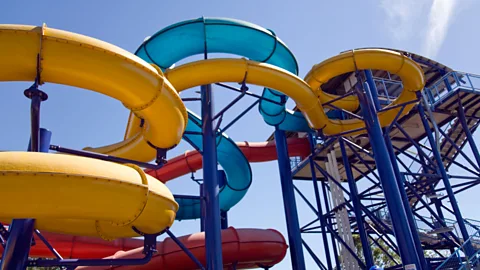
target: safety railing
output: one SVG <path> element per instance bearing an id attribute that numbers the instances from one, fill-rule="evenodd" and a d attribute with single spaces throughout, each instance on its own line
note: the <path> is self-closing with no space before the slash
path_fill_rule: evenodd
<path id="1" fill-rule="evenodd" d="M 480 230 L 477 230 L 473 235 L 458 248 L 455 251 L 455 252 L 436 268 L 436 270 L 453 269 L 475 269 L 479 266 L 480 254 L 480 250 L 476 248 L 476 252 L 471 256 L 466 256 L 465 250 L 465 246 L 470 243 L 475 247 L 475 244 L 480 242 Z"/>
<path id="2" fill-rule="evenodd" d="M 381 105 L 385 105 L 390 103 L 396 98 L 397 98 L 403 87 L 403 85 L 401 81 L 399 81 L 383 78 L 378 77 L 374 77 L 374 81 L 376 85 L 378 97 L 379 97 L 380 103 Z"/>
<path id="3" fill-rule="evenodd" d="M 302 158 L 298 156 L 294 156 L 296 157 L 290 157 L 290 167 L 292 170 L 298 166 L 302 161 Z"/>
<path id="4" fill-rule="evenodd" d="M 424 89 L 425 92 L 429 100 L 430 104 L 434 107 L 438 104 L 440 104 L 443 100 L 449 96 L 449 94 L 460 88 L 466 91 L 476 92 L 480 93 L 480 75 L 455 71 L 446 74 L 440 79 L 436 81 L 433 85 L 429 87 Z"/>

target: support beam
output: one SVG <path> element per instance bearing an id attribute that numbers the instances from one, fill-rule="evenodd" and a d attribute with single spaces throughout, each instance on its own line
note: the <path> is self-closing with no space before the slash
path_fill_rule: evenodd
<path id="1" fill-rule="evenodd" d="M 422 269 L 428 269 L 427 265 L 419 237 L 417 232 L 417 228 L 415 223 L 403 182 L 403 178 L 400 174 L 400 170 L 396 159 L 396 155 L 389 134 L 384 134 L 384 138 L 386 149 L 387 150 L 398 188 L 402 201 L 408 224 L 416 250 L 418 258 L 422 266 Z M 375 106 L 375 110 L 378 111 L 381 109 L 377 90 L 372 74 L 371 70 L 365 70 L 365 73 L 367 84 L 369 87 L 372 100 Z M 383 132 L 388 132 L 388 129 L 384 128 Z M 394 121 L 399 118 L 397 116 Z"/>
<path id="2" fill-rule="evenodd" d="M 9 237 L 6 243 L 1 262 L 0 267 L 1 270 L 22 270 L 26 268 L 28 261 L 28 256 L 33 236 L 35 220 L 33 219 L 14 219 L 10 226 Z M 30 109 L 31 115 L 31 135 L 28 147 L 28 151 L 35 152 L 48 152 L 49 150 L 51 136 L 51 132 L 45 129 L 40 129 L 40 108 L 41 102 L 46 100 L 49 97 L 45 93 L 38 89 L 37 79 L 35 84 L 24 92 L 25 96 L 32 100 Z"/>
<path id="3" fill-rule="evenodd" d="M 221 227 L 219 201 L 219 184 L 217 174 L 216 132 L 213 129 L 213 99 L 211 85 L 201 86 L 202 120 L 203 146 L 202 150 L 203 160 L 203 175 L 205 191 L 206 209 L 205 229 L 207 261 L 207 269 L 222 269 L 223 266 L 221 252 L 222 254 L 221 242 Z"/>
<path id="4" fill-rule="evenodd" d="M 458 114 L 458 119 L 459 119 L 462 126 L 463 130 L 465 133 L 469 144 L 478 166 L 480 169 L 480 154 L 472 135 L 470 128 L 466 120 L 465 113 L 463 106 L 460 99 L 459 100 L 459 105 L 457 110 Z"/>
<path id="5" fill-rule="evenodd" d="M 282 191 L 285 214 L 287 226 L 291 260 L 292 264 L 292 269 L 297 270 L 306 270 L 305 264 L 301 239 L 301 235 L 298 216 L 295 199 L 294 189 L 290 167 L 290 163 L 286 138 L 285 131 L 281 130 L 276 127 L 275 132 L 275 138 L 276 146 Z M 222 268 L 213 268 L 217 270 Z M 217 254 L 221 254 L 221 250 L 220 252 Z"/>
<path id="6" fill-rule="evenodd" d="M 374 153 L 381 184 L 384 191 L 387 204 L 392 221 L 396 239 L 399 247 L 400 253 L 404 266 L 415 267 L 411 269 L 423 269 L 419 260 L 413 238 L 409 226 L 399 189 L 396 180 L 393 168 L 390 160 L 388 151 L 383 138 L 383 134 L 372 97 L 368 84 L 363 84 L 363 90 L 359 89 L 359 99 L 371 145 Z M 361 82 L 360 77 L 358 82 Z"/>
<path id="7" fill-rule="evenodd" d="M 312 177 L 313 186 L 318 213 L 318 218 L 320 222 L 322 233 L 322 240 L 324 247 L 325 256 L 327 261 L 327 265 L 328 269 L 333 269 L 327 235 L 326 224 L 326 220 L 323 214 L 322 204 L 321 203 L 317 178 L 316 173 L 314 156 L 315 148 L 315 140 L 312 134 L 309 134 L 309 139 L 311 155 L 310 154 L 309 161 L 310 169 Z"/>

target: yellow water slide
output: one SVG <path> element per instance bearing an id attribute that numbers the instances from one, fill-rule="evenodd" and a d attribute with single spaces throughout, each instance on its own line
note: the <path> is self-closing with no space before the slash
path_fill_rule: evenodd
<path id="1" fill-rule="evenodd" d="M 9 221 L 13 218 L 35 218 L 37 228 L 54 232 L 110 238 L 138 236 L 132 229 L 132 225 L 145 233 L 157 233 L 173 223 L 178 206 L 171 193 L 162 183 L 147 175 L 138 167 L 73 156 L 22 152 L 0 152 L 0 196 L 9 204 L 3 204 L 0 213 L 0 220 Z M 187 115 L 186 109 L 178 95 L 159 69 L 155 68 L 134 55 L 117 47 L 90 37 L 50 28 L 21 25 L 0 25 L 0 81 L 35 81 L 38 69 L 41 83 L 46 82 L 68 85 L 95 91 L 119 100 L 123 105 L 145 121 L 143 128 L 128 140 L 94 150 L 107 154 L 140 161 L 150 161 L 155 155 L 155 150 L 150 145 L 160 148 L 169 148 L 178 144 L 186 127 Z"/>
<path id="2" fill-rule="evenodd" d="M 321 89 L 321 85 L 336 76 L 357 70 L 368 69 L 386 70 L 393 74 L 397 74 L 402 80 L 404 88 L 400 96 L 378 114 L 382 126 L 389 125 L 402 107 L 396 105 L 415 100 L 416 96 L 415 92 L 422 90 L 425 82 L 423 72 L 420 66 L 411 59 L 395 51 L 376 49 L 363 49 L 340 54 L 314 66 L 304 80 L 282 69 L 269 64 L 242 59 L 214 59 L 204 60 L 188 63 L 166 71 L 165 75 L 174 87 L 179 92 L 196 86 L 219 82 L 241 82 L 245 79 L 247 83 L 274 89 L 292 98 L 307 120 L 310 126 L 315 129 L 322 129 L 325 135 L 333 135 L 343 132 L 356 130 L 366 126 L 361 119 L 337 120 L 329 119 L 324 110 L 322 104 L 338 97 L 331 94 L 325 94 Z M 343 104 L 343 109 L 352 110 L 358 107 L 358 101 L 351 97 L 344 101 L 339 100 L 335 105 L 339 106 Z M 415 104 L 408 104 L 403 111 L 402 115 L 407 113 Z M 355 134 L 366 131 L 357 131 L 349 134 Z M 131 128 L 130 133 L 134 133 L 135 128 Z"/>
<path id="3" fill-rule="evenodd" d="M 314 66 L 304 80 L 280 68 L 268 64 L 241 59 L 213 59 L 194 62 L 179 66 L 165 73 L 130 53 L 110 44 L 81 35 L 49 28 L 19 25 L 0 25 L 0 81 L 34 81 L 39 69 L 41 81 L 68 85 L 95 91 L 119 100 L 131 113 L 124 141 L 98 148 L 87 148 L 87 150 L 140 161 L 151 161 L 155 156 L 155 148 L 169 148 L 178 144 L 186 127 L 187 113 L 178 93 L 191 87 L 218 82 L 243 82 L 263 86 L 280 91 L 294 100 L 312 128 L 321 129 L 327 136 L 364 127 L 364 122 L 360 120 L 333 120 L 328 118 L 321 104 L 337 97 L 322 92 L 321 85 L 337 75 L 361 69 L 375 69 L 386 70 L 401 77 L 404 87 L 402 94 L 390 106 L 416 99 L 415 91 L 420 91 L 424 84 L 423 71 L 414 61 L 399 53 L 387 50 L 369 49 L 343 53 Z M 9 204 L 3 204 L 0 213 L 0 220 L 8 221 L 14 218 L 35 218 L 37 228 L 53 232 L 102 237 L 107 239 L 136 236 L 132 226 L 146 233 L 159 232 L 173 223 L 178 206 L 171 193 L 163 184 L 147 175 L 139 168 L 133 165 L 124 165 L 75 156 L 22 152 L 2 152 L 0 156 L 0 196 Z M 382 126 L 389 125 L 401 108 L 396 108 L 378 113 Z M 351 97 L 344 101 L 339 101 L 334 104 L 350 110 L 358 108 L 358 101 Z M 402 112 L 408 112 L 413 104 Z"/>

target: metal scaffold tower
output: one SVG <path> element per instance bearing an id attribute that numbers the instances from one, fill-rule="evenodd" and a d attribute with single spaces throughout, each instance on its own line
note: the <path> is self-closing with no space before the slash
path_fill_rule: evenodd
<path id="1" fill-rule="evenodd" d="M 300 222 L 304 249 L 321 269 L 357 269 L 367 269 L 382 262 L 372 257 L 372 249 L 380 251 L 388 269 L 436 269 L 450 256 L 454 256 L 457 266 L 443 269 L 459 269 L 461 264 L 476 258 L 480 245 L 471 239 L 480 228 L 480 223 L 464 216 L 457 201 L 458 194 L 466 191 L 480 183 L 480 155 L 472 135 L 479 125 L 480 76 L 456 71 L 424 57 L 402 51 L 423 68 L 426 79 L 425 89 L 417 95 L 417 101 L 410 112 L 402 116 L 398 114 L 390 125 L 380 128 L 375 119 L 376 112 L 380 112 L 397 97 L 403 88 L 403 82 L 396 76 L 380 70 L 369 70 L 349 73 L 331 80 L 322 86 L 324 91 L 345 96 L 352 91 L 359 97 L 361 108 L 353 114 L 339 110 L 339 119 L 352 119 L 357 117 L 367 122 L 367 133 L 359 135 L 322 136 L 298 132 L 288 133 L 287 137 L 309 137 L 312 143 L 311 156 L 292 159 L 292 174 L 300 205 L 308 205 L 313 214 L 307 217 L 299 216 Z M 321 234 L 323 245 L 318 252 L 308 244 L 318 240 L 317 233 Z M 321 260 L 320 254 L 326 254 Z"/>

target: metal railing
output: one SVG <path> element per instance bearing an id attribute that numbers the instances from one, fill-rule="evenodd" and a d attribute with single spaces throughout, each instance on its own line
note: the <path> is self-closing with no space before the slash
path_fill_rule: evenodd
<path id="1" fill-rule="evenodd" d="M 476 252 L 470 257 L 467 256 L 464 248 L 466 244 L 471 243 L 475 248 L 480 242 L 480 230 L 477 230 L 473 235 L 458 248 L 455 251 L 455 252 L 436 268 L 436 270 L 453 269 L 480 269 L 480 263 L 479 265 L 480 255 L 480 249 L 476 248 Z"/>
<path id="2" fill-rule="evenodd" d="M 466 91 L 479 92 L 480 94 L 480 75 L 473 74 L 456 71 L 453 71 L 446 74 L 440 79 L 436 81 L 433 85 L 429 87 L 424 89 L 427 96 L 432 107 L 442 103 L 443 100 L 447 98 L 449 94 L 460 88 Z"/>
<path id="3" fill-rule="evenodd" d="M 292 170 L 298 166 L 302 161 L 302 158 L 298 156 L 294 156 L 296 157 L 290 157 L 290 167 Z"/>

